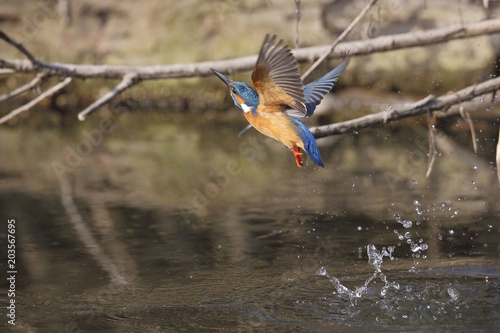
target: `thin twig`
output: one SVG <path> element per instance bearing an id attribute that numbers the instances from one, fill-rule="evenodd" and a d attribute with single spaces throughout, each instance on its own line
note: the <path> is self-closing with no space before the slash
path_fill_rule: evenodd
<path id="1" fill-rule="evenodd" d="M 82 121 L 86 119 L 86 117 L 99 108 L 104 105 L 110 102 L 114 98 L 130 87 L 135 84 L 139 81 L 135 73 L 130 73 L 125 75 L 120 83 L 111 91 L 107 93 L 78 114 L 78 119 Z"/>
<path id="2" fill-rule="evenodd" d="M 470 165 L 470 169 L 485 170 L 489 170 L 490 166 L 489 162 L 485 159 L 472 152 L 467 148 L 465 148 L 458 143 L 456 139 L 449 137 L 445 132 L 441 130 L 437 130 L 435 134 L 436 145 L 443 153 L 448 155 L 454 158 L 462 163 Z"/>
<path id="3" fill-rule="evenodd" d="M 334 42 L 326 52 L 301 76 L 303 82 L 310 74 L 315 69 L 332 53 L 335 48 L 339 43 L 341 41 L 348 35 L 361 19 L 365 14 L 378 0 L 370 0 L 370 1 L 361 12 L 351 23 Z"/>
<path id="4" fill-rule="evenodd" d="M 33 80 L 26 84 L 21 86 L 14 90 L 10 92 L 8 92 L 2 95 L 0 95 L 0 102 L 2 102 L 10 98 L 14 97 L 23 93 L 39 85 L 45 77 L 47 77 L 46 73 L 41 72 L 43 73 L 38 73 Z"/>
<path id="5" fill-rule="evenodd" d="M 28 110 L 46 98 L 51 96 L 65 87 L 72 81 L 72 77 L 67 77 L 66 79 L 54 86 L 38 96 L 34 99 L 26 104 L 12 111 L 8 114 L 0 118 L 0 124 L 1 124 L 7 121 L 21 113 Z"/>
<path id="6" fill-rule="evenodd" d="M 429 151 L 428 168 L 426 173 L 426 177 L 429 177 L 433 169 L 433 167 L 435 160 L 435 155 L 436 157 L 437 151 L 436 144 L 434 135 L 435 131 L 435 129 L 432 123 L 432 116 L 430 112 L 428 114 L 428 119 L 429 141 Z"/>
<path id="7" fill-rule="evenodd" d="M 30 61 L 33 65 L 37 65 L 39 62 L 33 55 L 33 54 L 28 51 L 22 44 L 17 42 L 12 39 L 1 30 L 0 31 L 0 39 L 2 39 L 13 46 L 26 56 Z"/>
<path id="8" fill-rule="evenodd" d="M 449 94 L 437 97 L 427 97 L 422 100 L 412 104 L 399 107 L 394 107 L 385 111 L 374 114 L 370 114 L 359 118 L 338 123 L 316 127 L 310 129 L 315 138 L 319 138 L 328 136 L 356 131 L 363 128 L 379 126 L 397 120 L 423 114 L 430 112 L 431 114 L 442 109 L 441 114 L 445 115 L 449 113 L 449 107 L 491 92 L 500 89 L 500 77 L 498 77 L 484 82 L 467 87 L 453 94 Z"/>
<path id="9" fill-rule="evenodd" d="M 301 11 L 300 6 L 301 4 L 301 0 L 295 0 L 296 10 L 296 33 L 295 46 L 296 50 L 299 46 L 299 24 L 301 17 Z"/>
<path id="10" fill-rule="evenodd" d="M 461 116 L 468 124 L 471 132 L 471 136 L 473 147 L 474 152 L 477 153 L 477 143 L 475 130 L 473 122 L 469 112 L 465 111 L 462 103 L 460 106 L 460 112 Z"/>

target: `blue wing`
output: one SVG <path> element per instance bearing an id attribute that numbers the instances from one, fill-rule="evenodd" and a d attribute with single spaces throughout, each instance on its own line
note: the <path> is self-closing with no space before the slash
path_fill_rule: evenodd
<path id="1" fill-rule="evenodd" d="M 341 64 L 331 71 L 322 77 L 304 86 L 304 93 L 306 98 L 306 102 L 305 104 L 307 112 L 306 115 L 307 117 L 311 116 L 314 112 L 316 108 L 321 102 L 324 97 L 332 88 L 339 75 L 343 72 L 349 63 L 350 59 L 346 58 Z"/>
<path id="2" fill-rule="evenodd" d="M 298 134 L 302 140 L 304 145 L 304 148 L 309 157 L 313 162 L 319 166 L 324 167 L 317 144 L 313 135 L 308 129 L 298 118 L 290 117 L 292 123 L 296 126 Z"/>

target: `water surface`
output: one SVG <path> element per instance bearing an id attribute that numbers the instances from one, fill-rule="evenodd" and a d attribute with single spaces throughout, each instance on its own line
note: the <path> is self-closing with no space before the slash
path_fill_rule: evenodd
<path id="1" fill-rule="evenodd" d="M 500 193 L 494 165 L 495 133 L 479 132 L 479 154 L 473 154 L 467 132 L 451 132 L 437 136 L 439 152 L 431 176 L 426 178 L 428 147 L 426 125 L 409 124 L 319 140 L 325 168 L 321 169 L 308 162 L 304 169 L 296 168 L 292 152 L 252 131 L 238 139 L 237 134 L 246 124 L 236 119 L 212 121 L 196 116 L 135 115 L 122 113 L 110 116 L 97 115 L 89 121 L 63 127 L 52 125 L 5 127 L 0 128 L 0 205 L 3 219 L 17 220 L 17 317 L 15 330 L 42 332 L 155 332 L 210 331 L 328 332 L 341 330 L 403 331 L 495 331 L 500 321 Z"/>

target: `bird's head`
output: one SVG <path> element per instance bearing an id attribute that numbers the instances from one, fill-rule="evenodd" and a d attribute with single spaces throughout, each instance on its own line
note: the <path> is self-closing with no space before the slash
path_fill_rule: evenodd
<path id="1" fill-rule="evenodd" d="M 243 82 L 234 81 L 227 77 L 221 73 L 214 69 L 211 69 L 213 73 L 219 77 L 226 85 L 229 88 L 230 94 L 235 104 L 246 113 L 252 111 L 255 113 L 258 103 L 258 96 L 255 90 L 247 84 Z"/>

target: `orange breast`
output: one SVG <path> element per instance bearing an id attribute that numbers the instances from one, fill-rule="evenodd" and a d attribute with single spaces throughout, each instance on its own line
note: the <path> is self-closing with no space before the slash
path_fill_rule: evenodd
<path id="1" fill-rule="evenodd" d="M 296 130 L 294 125 L 282 111 L 278 112 L 259 112 L 260 106 L 257 112 L 259 113 L 257 117 L 254 117 L 253 113 L 249 112 L 244 114 L 249 123 L 256 129 L 263 134 L 281 142 L 290 149 L 294 146 L 304 149 L 302 141 Z"/>

